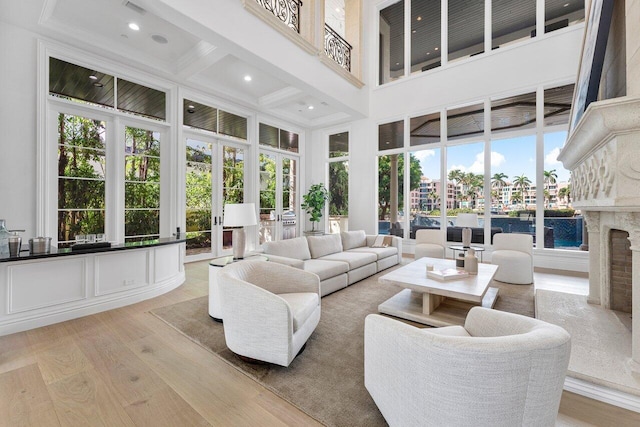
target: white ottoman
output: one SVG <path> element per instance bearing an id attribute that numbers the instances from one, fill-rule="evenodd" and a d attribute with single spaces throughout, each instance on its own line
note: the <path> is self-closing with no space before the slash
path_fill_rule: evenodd
<path id="1" fill-rule="evenodd" d="M 491 263 L 499 266 L 493 280 L 514 284 L 529 284 L 533 283 L 533 264 L 531 255 L 523 252 L 512 250 L 497 250 L 492 253 L 491 259 Z"/>
<path id="2" fill-rule="evenodd" d="M 415 260 L 423 257 L 440 258 L 445 258 L 445 251 L 443 246 L 437 244 L 425 243 L 415 244 Z"/>

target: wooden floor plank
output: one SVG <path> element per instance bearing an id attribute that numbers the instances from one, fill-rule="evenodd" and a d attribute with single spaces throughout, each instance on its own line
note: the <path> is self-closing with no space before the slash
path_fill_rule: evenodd
<path id="1" fill-rule="evenodd" d="M 35 355 L 31 350 L 31 345 L 25 332 L 17 333 L 0 337 L 0 374 L 14 370 L 29 365 L 36 363 Z"/>
<path id="2" fill-rule="evenodd" d="M 84 371 L 77 374 L 52 383 L 47 386 L 54 402 L 56 412 L 63 426 L 103 426 L 107 427 L 126 426 L 136 426 L 119 402 L 113 391 L 103 382 L 95 371 Z"/>
<path id="3" fill-rule="evenodd" d="M 0 375 L 0 426 L 4 427 L 27 426 L 60 426 L 54 407 L 53 401 L 50 397 L 37 365 L 31 364 Z"/>
<path id="4" fill-rule="evenodd" d="M 49 384 L 64 378 L 72 376 L 89 368 L 90 363 L 72 338 L 67 337 L 58 344 L 41 351 L 36 354 L 36 358 L 45 383 Z"/>

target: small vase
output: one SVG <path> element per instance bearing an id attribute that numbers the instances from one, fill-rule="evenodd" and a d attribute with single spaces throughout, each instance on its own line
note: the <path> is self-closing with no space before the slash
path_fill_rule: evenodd
<path id="1" fill-rule="evenodd" d="M 478 260 L 475 254 L 475 250 L 470 248 L 467 252 L 464 258 L 464 267 L 465 271 L 472 275 L 477 275 L 478 271 Z"/>

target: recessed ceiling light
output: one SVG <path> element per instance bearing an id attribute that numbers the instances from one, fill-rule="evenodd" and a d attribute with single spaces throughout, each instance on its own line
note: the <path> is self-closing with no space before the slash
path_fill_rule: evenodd
<path id="1" fill-rule="evenodd" d="M 430 52 L 425 53 L 428 55 L 430 55 Z"/>
<path id="2" fill-rule="evenodd" d="M 160 44 L 166 44 L 168 43 L 168 39 L 165 37 L 159 34 L 154 34 L 152 35 L 151 36 L 152 40 Z"/>
<path id="3" fill-rule="evenodd" d="M 412 30 L 412 32 L 414 35 L 417 31 L 416 30 Z"/>
<path id="4" fill-rule="evenodd" d="M 93 85 L 96 87 L 100 88 L 104 86 L 102 83 L 98 82 L 94 82 Z"/>
<path id="5" fill-rule="evenodd" d="M 139 31 L 140 29 L 139 25 L 133 22 L 132 22 L 128 24 L 128 26 L 130 29 L 135 31 Z"/>
<path id="6" fill-rule="evenodd" d="M 340 8 L 336 8 L 336 12 L 340 12 Z"/>
<path id="7" fill-rule="evenodd" d="M 93 80 L 97 80 L 98 78 L 98 77 L 94 75 L 90 75 L 89 78 L 89 79 Z"/>
<path id="8" fill-rule="evenodd" d="M 421 15 L 420 17 L 419 15 L 417 18 L 417 21 L 421 21 L 422 19 Z"/>
<path id="9" fill-rule="evenodd" d="M 248 82 L 251 81 L 252 81 L 252 77 L 249 75 L 245 75 L 244 78 L 244 80 Z"/>
<path id="10" fill-rule="evenodd" d="M 309 105 L 308 108 L 309 110 L 313 110 L 314 108 L 314 106 L 313 105 Z"/>
<path id="11" fill-rule="evenodd" d="M 437 47 L 435 47 L 434 50 L 437 51 L 440 49 Z"/>
<path id="12" fill-rule="evenodd" d="M 399 65 L 399 61 L 398 63 L 397 61 L 395 65 Z"/>
<path id="13" fill-rule="evenodd" d="M 562 6 L 564 7 L 568 7 L 570 3 L 566 3 Z"/>
<path id="14" fill-rule="evenodd" d="M 188 109 L 195 109 L 195 106 L 193 105 L 188 105 Z"/>

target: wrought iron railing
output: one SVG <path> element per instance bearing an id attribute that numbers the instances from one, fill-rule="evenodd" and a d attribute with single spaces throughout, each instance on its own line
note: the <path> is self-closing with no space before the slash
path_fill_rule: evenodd
<path id="1" fill-rule="evenodd" d="M 300 9 L 302 5 L 302 1 L 298 0 L 256 0 L 258 4 L 259 4 L 283 22 L 289 27 L 299 33 L 300 29 L 299 25 L 300 21 Z"/>
<path id="2" fill-rule="evenodd" d="M 351 70 L 351 54 L 352 46 L 334 30 L 329 25 L 325 24 L 325 34 L 324 41 L 325 53 L 343 68 L 350 72 Z"/>

